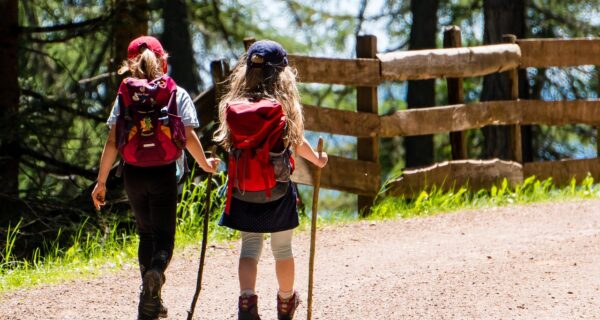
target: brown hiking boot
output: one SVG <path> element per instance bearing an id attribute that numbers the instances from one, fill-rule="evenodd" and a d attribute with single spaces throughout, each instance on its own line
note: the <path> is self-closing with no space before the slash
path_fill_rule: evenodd
<path id="1" fill-rule="evenodd" d="M 167 318 L 168 316 L 168 308 L 163 305 L 163 302 L 161 298 L 160 300 L 160 308 L 158 316 L 161 318 Z"/>
<path id="2" fill-rule="evenodd" d="M 249 296 L 244 295 L 239 297 L 238 312 L 238 320 L 259 320 L 261 319 L 258 313 L 257 304 L 257 295 L 253 295 Z"/>
<path id="3" fill-rule="evenodd" d="M 163 307 L 161 302 L 161 288 L 164 281 L 164 277 L 160 271 L 155 269 L 151 269 L 144 274 L 142 288 L 140 295 L 140 299 L 138 307 L 138 320 L 154 320 L 161 316 L 162 310 L 164 308 L 166 314 L 166 308 Z"/>
<path id="4" fill-rule="evenodd" d="M 278 320 L 291 320 L 294 318 L 294 314 L 297 308 L 300 303 L 300 300 L 296 291 L 295 290 L 293 295 L 287 299 L 282 299 L 278 293 L 277 298 L 277 308 Z"/>

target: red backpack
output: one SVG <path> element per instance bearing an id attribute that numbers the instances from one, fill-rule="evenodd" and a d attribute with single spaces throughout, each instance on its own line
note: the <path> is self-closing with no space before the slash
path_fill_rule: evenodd
<path id="1" fill-rule="evenodd" d="M 124 79 L 119 88 L 118 95 L 120 111 L 116 129 L 118 150 L 124 162 L 132 165 L 145 167 L 165 165 L 173 162 L 179 158 L 186 143 L 185 128 L 177 113 L 176 92 L 177 87 L 173 79 L 166 75 L 151 81 L 143 79 L 129 78 Z"/>
<path id="2" fill-rule="evenodd" d="M 286 125 L 286 118 L 281 104 L 272 100 L 263 99 L 259 101 L 241 101 L 228 104 L 226 111 L 226 121 L 229 129 L 232 146 L 229 155 L 227 200 L 225 212 L 229 213 L 231 197 L 253 203 L 264 203 L 278 200 L 286 194 L 289 186 L 290 176 L 294 168 L 294 162 L 289 149 L 285 144 L 283 138 Z"/>

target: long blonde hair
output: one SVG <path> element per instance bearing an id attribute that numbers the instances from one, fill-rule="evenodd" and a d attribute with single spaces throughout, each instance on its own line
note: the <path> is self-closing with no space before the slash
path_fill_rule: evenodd
<path id="1" fill-rule="evenodd" d="M 247 55 L 243 54 L 226 82 L 228 88 L 227 92 L 222 98 L 219 104 L 219 126 L 214 135 L 214 141 L 227 150 L 231 148 L 230 134 L 226 119 L 226 111 L 228 103 L 247 99 L 274 99 L 282 105 L 287 120 L 284 140 L 287 145 L 296 146 L 302 144 L 304 133 L 304 123 L 302 107 L 300 103 L 300 96 L 296 84 L 297 71 L 290 66 L 282 67 L 264 67 L 271 69 L 255 68 L 247 69 Z M 261 63 L 262 56 L 255 55 L 250 59 L 254 62 Z"/>
<path id="2" fill-rule="evenodd" d="M 119 75 L 123 74 L 128 71 L 129 71 L 134 78 L 143 79 L 153 80 L 164 75 L 163 66 L 168 56 L 167 53 L 161 57 L 157 57 L 153 51 L 146 48 L 138 55 L 134 58 L 123 61 L 122 65 L 118 71 Z"/>

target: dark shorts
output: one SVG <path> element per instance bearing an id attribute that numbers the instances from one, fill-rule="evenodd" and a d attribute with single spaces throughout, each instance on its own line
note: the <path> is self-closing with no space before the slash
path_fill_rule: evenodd
<path id="1" fill-rule="evenodd" d="M 295 185 L 290 182 L 290 187 L 286 195 L 280 199 L 272 202 L 264 203 L 250 203 L 234 198 L 231 199 L 230 214 L 223 213 L 220 220 L 219 225 L 228 227 L 236 230 L 249 232 L 268 233 L 292 229 L 299 225 L 299 220 L 297 206 L 297 191 Z"/>

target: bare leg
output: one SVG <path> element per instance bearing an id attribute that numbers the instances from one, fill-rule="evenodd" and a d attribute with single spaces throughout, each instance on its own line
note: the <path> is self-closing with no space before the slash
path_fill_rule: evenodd
<path id="1" fill-rule="evenodd" d="M 292 257 L 290 258 L 276 261 L 276 273 L 280 292 L 291 292 L 294 288 L 295 267 L 294 258 Z"/>

